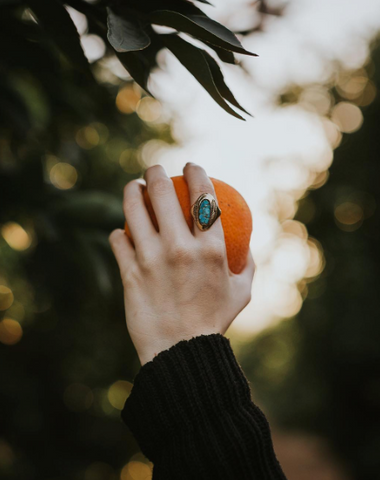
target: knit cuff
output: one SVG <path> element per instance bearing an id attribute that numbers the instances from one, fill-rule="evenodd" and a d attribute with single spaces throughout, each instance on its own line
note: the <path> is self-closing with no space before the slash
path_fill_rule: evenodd
<path id="1" fill-rule="evenodd" d="M 166 443 L 174 440 L 178 435 L 187 434 L 215 419 L 220 419 L 223 412 L 232 412 L 251 402 L 249 385 L 235 357 L 228 339 L 219 334 L 204 335 L 181 341 L 169 349 L 159 353 L 154 359 L 143 366 L 135 379 L 134 386 L 121 414 L 122 419 L 128 426 L 138 442 L 143 453 L 152 460 Z"/>

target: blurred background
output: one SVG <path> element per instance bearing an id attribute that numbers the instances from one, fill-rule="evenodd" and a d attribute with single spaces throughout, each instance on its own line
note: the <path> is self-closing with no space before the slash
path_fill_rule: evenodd
<path id="1" fill-rule="evenodd" d="M 53 11 L 41 9 L 40 1 L 0 0 L 0 478 L 7 480 L 146 480 L 151 478 L 151 467 L 119 416 L 140 366 L 125 326 L 122 291 L 118 270 L 107 241 L 110 231 L 123 225 L 122 194 L 124 185 L 151 165 L 161 163 L 169 175 L 180 175 L 187 160 L 201 164 L 209 175 L 231 184 L 246 198 L 253 215 L 252 251 L 258 268 L 253 287 L 253 300 L 227 333 L 251 385 L 254 398 L 270 419 L 277 455 L 289 480 L 374 480 L 380 477 L 380 330 L 379 306 L 380 100 L 380 2 L 376 0 L 294 0 L 282 1 L 214 0 L 215 7 L 202 5 L 203 11 L 232 30 L 258 58 L 237 55 L 241 67 L 227 63 L 221 68 L 238 101 L 255 116 L 244 122 L 225 113 L 171 53 L 159 47 L 154 53 L 157 65 L 149 79 L 150 96 L 133 81 L 110 46 L 92 8 L 97 1 L 68 0 L 63 24 L 72 21 L 80 36 L 80 46 L 57 33 Z"/>

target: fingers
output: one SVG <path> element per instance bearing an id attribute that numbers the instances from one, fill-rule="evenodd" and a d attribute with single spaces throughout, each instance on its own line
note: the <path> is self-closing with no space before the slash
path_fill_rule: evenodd
<path id="1" fill-rule="evenodd" d="M 188 163 L 184 168 L 184 176 L 187 182 L 190 194 L 190 201 L 192 206 L 201 194 L 206 193 L 212 194 L 217 201 L 217 199 L 213 184 L 203 168 L 193 163 Z M 208 231 L 202 231 L 194 224 L 194 235 L 203 239 L 214 239 L 218 238 L 224 242 L 224 234 L 220 217 L 218 218 Z"/>
<path id="2" fill-rule="evenodd" d="M 156 165 L 146 170 L 145 175 L 149 196 L 156 216 L 159 227 L 160 234 L 164 237 L 172 239 L 190 237 L 191 233 L 185 219 L 172 181 L 167 175 L 164 169 L 161 165 Z"/>
<path id="3" fill-rule="evenodd" d="M 126 220 L 133 239 L 136 250 L 138 250 L 150 240 L 158 235 L 151 220 L 148 212 L 146 208 L 143 196 L 142 189 L 145 183 L 142 179 L 132 181 L 127 184 L 124 190 L 124 195 L 123 208 Z"/>
<path id="4" fill-rule="evenodd" d="M 136 256 L 135 251 L 130 240 L 122 229 L 116 229 L 111 233 L 109 237 L 109 241 L 119 267 L 122 276 L 126 271 L 134 260 Z"/>

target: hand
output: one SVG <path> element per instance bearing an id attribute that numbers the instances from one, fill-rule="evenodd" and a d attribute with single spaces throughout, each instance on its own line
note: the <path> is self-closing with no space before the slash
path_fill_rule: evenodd
<path id="1" fill-rule="evenodd" d="M 220 217 L 208 231 L 201 232 L 195 225 L 193 233 L 189 228 L 183 214 L 172 182 L 160 165 L 148 168 L 145 174 L 145 181 L 141 179 L 132 181 L 126 185 L 124 192 L 124 211 L 133 240 L 133 244 L 121 229 L 113 231 L 110 236 L 110 242 L 119 266 L 124 288 L 126 319 L 128 329 L 142 365 L 151 360 L 160 352 L 169 348 L 180 341 L 204 334 L 224 333 L 241 310 L 250 302 L 252 282 L 255 268 L 250 251 L 246 267 L 240 275 L 232 274 L 228 266 L 223 230 Z M 188 184 L 192 205 L 201 193 L 209 193 L 216 197 L 212 182 L 200 166 L 190 163 L 185 166 L 184 175 Z M 159 232 L 154 228 L 144 202 L 141 188 L 146 184 L 159 226 Z"/>

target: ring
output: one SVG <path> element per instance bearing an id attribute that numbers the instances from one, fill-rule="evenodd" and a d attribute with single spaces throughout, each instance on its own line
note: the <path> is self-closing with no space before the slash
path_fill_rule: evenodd
<path id="1" fill-rule="evenodd" d="M 205 193 L 201 194 L 191 208 L 191 213 L 196 224 L 201 231 L 205 231 L 209 229 L 221 215 L 221 211 L 214 197 L 210 194 Z"/>

